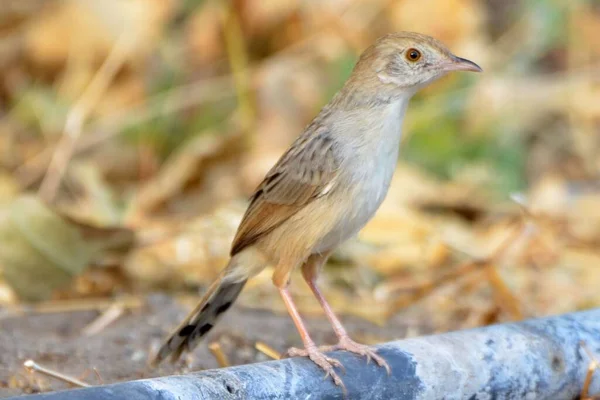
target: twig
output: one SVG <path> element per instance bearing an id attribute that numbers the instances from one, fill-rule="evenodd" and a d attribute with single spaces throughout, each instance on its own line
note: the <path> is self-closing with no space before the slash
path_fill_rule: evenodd
<path id="1" fill-rule="evenodd" d="M 515 243 L 530 232 L 527 223 L 519 222 L 516 229 L 507 236 L 490 256 L 485 259 L 480 261 L 481 264 L 486 266 L 487 277 L 498 298 L 496 302 L 500 307 L 505 309 L 512 315 L 514 319 L 519 320 L 523 319 L 523 314 L 521 310 L 520 303 L 501 277 L 496 266 L 498 262 Z"/>
<path id="2" fill-rule="evenodd" d="M 522 320 L 524 316 L 521 310 L 520 302 L 517 299 L 500 275 L 495 264 L 489 263 L 486 269 L 488 280 L 493 288 L 497 298 L 496 303 L 500 305 L 500 307 L 505 309 L 517 320 Z"/>
<path id="3" fill-rule="evenodd" d="M 600 362 L 595 358 L 594 354 L 590 351 L 585 342 L 582 341 L 580 344 L 581 348 L 585 351 L 590 359 L 590 361 L 584 382 L 580 397 L 581 400 L 592 400 L 600 398 L 600 395 L 589 395 L 589 390 L 594 373 L 600 366 Z"/>
<path id="4" fill-rule="evenodd" d="M 256 120 L 256 105 L 251 92 L 250 83 L 250 78 L 248 66 L 248 58 L 245 41 L 236 7 L 235 2 L 231 2 L 230 6 L 223 18 L 223 28 L 226 48 L 237 94 L 239 112 L 241 120 L 242 128 L 247 137 L 251 132 Z"/>
<path id="5" fill-rule="evenodd" d="M 100 384 L 104 384 L 104 380 L 101 375 L 100 373 L 96 367 L 94 367 L 92 368 L 96 376 L 96 377 L 100 383 Z"/>
<path id="6" fill-rule="evenodd" d="M 78 378 L 79 380 L 83 380 L 87 378 L 89 375 L 92 371 L 101 385 L 104 384 L 104 381 L 96 367 L 92 367 L 91 369 L 86 369 Z"/>
<path id="7" fill-rule="evenodd" d="M 392 302 L 387 313 L 387 317 L 396 312 L 396 310 L 406 307 L 427 296 L 437 288 L 447 283 L 451 282 L 476 270 L 478 270 L 482 267 L 478 262 L 471 260 L 463 263 L 449 271 L 443 274 L 439 277 L 405 289 L 411 292 L 404 296 L 399 297 Z M 401 289 L 392 283 L 380 288 L 387 292 L 392 292 Z"/>
<path id="8" fill-rule="evenodd" d="M 259 341 L 255 343 L 255 347 L 258 351 L 275 360 L 277 360 L 281 359 L 281 354 L 270 346 L 263 342 Z"/>
<path id="9" fill-rule="evenodd" d="M 83 125 L 93 107 L 108 87 L 113 78 L 125 61 L 132 45 L 134 36 L 125 32 L 119 39 L 102 65 L 80 98 L 70 110 L 67 115 L 63 135 L 51 159 L 45 176 L 38 192 L 41 198 L 48 202 L 52 201 L 57 191 L 63 176 L 74 151 L 75 145 L 81 134 Z"/>
<path id="10" fill-rule="evenodd" d="M 95 310 L 105 310 L 115 305 L 115 300 L 109 299 L 77 299 L 73 300 L 49 301 L 34 305 L 20 305 L 5 307 L 4 313 L 0 315 L 0 320 L 23 314 L 41 314 L 58 313 L 73 312 Z M 134 296 L 128 296 L 123 298 L 118 298 L 118 305 L 123 308 L 128 309 L 140 308 L 144 303 L 142 298 Z"/>
<path id="11" fill-rule="evenodd" d="M 115 303 L 108 308 L 94 320 L 82 329 L 82 333 L 86 336 L 90 336 L 94 335 L 98 333 L 122 316 L 125 310 L 125 309 L 121 304 Z"/>
<path id="12" fill-rule="evenodd" d="M 223 351 L 219 342 L 213 342 L 208 345 L 209 349 L 217 361 L 218 365 L 221 367 L 227 367 L 231 365 L 226 355 Z"/>
<path id="13" fill-rule="evenodd" d="M 36 372 L 68 383 L 80 387 L 90 387 L 92 386 L 78 379 L 61 373 L 42 366 L 38 364 L 32 360 L 26 360 L 23 365 L 29 372 L 34 373 Z"/>
<path id="14" fill-rule="evenodd" d="M 511 195 L 511 200 L 512 200 L 519 205 L 524 218 L 526 218 L 528 226 L 554 229 L 554 231 L 558 231 L 558 236 L 565 240 L 564 245 L 569 248 L 587 249 L 595 252 L 600 246 L 600 241 L 596 238 L 588 239 L 577 237 L 574 233 L 569 230 L 569 223 L 568 219 L 543 213 L 538 211 L 534 212 L 529 209 L 527 203 L 527 198 L 523 195 L 518 193 Z"/>

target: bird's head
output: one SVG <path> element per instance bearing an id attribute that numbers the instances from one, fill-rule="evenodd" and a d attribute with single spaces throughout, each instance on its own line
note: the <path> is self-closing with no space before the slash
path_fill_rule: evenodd
<path id="1" fill-rule="evenodd" d="M 359 87 L 374 93 L 406 93 L 413 94 L 421 88 L 452 71 L 463 71 L 482 72 L 481 68 L 473 62 L 452 54 L 446 46 L 434 38 L 421 34 L 409 32 L 398 32 L 381 37 L 374 44 L 364 51 L 356 65 L 349 81 L 350 86 Z"/>

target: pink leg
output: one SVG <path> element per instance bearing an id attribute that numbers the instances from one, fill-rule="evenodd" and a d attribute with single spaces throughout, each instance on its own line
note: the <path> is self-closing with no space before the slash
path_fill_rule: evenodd
<path id="1" fill-rule="evenodd" d="M 311 338 L 286 287 L 278 288 L 284 301 L 286 307 L 302 339 L 305 349 L 292 348 L 288 350 L 288 355 L 293 357 L 296 356 L 304 356 L 309 358 L 318 366 L 326 372 L 326 377 L 330 376 L 336 385 L 340 386 L 345 393 L 346 389 L 341 379 L 334 370 L 334 366 L 343 369 L 343 365 L 336 359 L 326 356 L 315 344 Z"/>
<path id="2" fill-rule="evenodd" d="M 368 362 L 372 359 L 380 366 L 384 367 L 389 375 L 391 371 L 386 361 L 368 346 L 356 342 L 351 339 L 340 321 L 333 311 L 316 284 L 317 276 L 328 257 L 330 253 L 318 255 L 312 255 L 302 267 L 303 276 L 323 309 L 332 326 L 335 333 L 339 340 L 337 345 L 321 348 L 325 351 L 338 350 L 345 350 L 366 357 Z"/>

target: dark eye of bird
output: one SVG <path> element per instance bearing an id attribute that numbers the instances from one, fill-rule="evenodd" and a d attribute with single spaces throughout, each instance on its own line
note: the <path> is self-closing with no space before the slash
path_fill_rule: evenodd
<path id="1" fill-rule="evenodd" d="M 418 61 L 421 57 L 421 52 L 418 50 L 413 48 L 409 48 L 406 53 L 406 57 L 409 61 L 414 62 Z"/>

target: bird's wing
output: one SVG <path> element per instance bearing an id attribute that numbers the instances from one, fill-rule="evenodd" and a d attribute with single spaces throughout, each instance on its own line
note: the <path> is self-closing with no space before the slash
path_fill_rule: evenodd
<path id="1" fill-rule="evenodd" d="M 250 204 L 239 227 L 232 246 L 231 255 L 234 255 L 280 225 L 310 202 L 328 192 L 334 184 L 339 164 L 334 147 L 334 142 L 330 133 L 325 127 L 318 127 L 313 129 L 309 129 L 297 139 L 269 172 L 251 198 Z"/>

